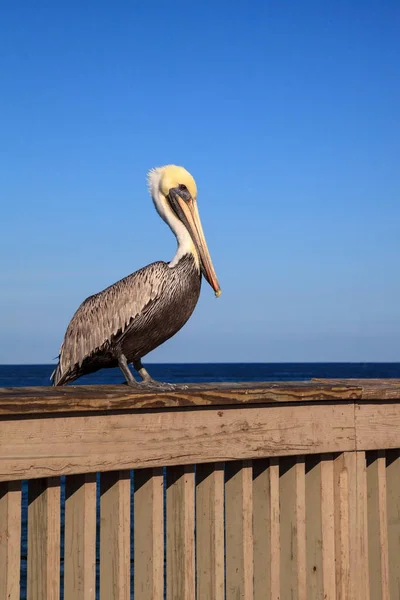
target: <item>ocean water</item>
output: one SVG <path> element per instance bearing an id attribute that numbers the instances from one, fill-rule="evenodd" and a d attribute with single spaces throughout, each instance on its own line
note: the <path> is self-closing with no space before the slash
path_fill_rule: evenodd
<path id="1" fill-rule="evenodd" d="M 150 364 L 146 366 L 155 379 L 173 383 L 208 382 L 241 382 L 307 380 L 315 378 L 400 378 L 400 363 L 252 363 L 220 364 Z M 54 365 L 0 365 L 0 387 L 45 386 L 50 384 L 49 379 Z M 21 593 L 20 600 L 26 600 L 27 538 L 28 484 L 23 481 L 22 514 L 21 566 Z M 121 384 L 124 379 L 119 369 L 105 369 L 89 376 L 81 378 L 75 384 Z M 65 478 L 61 477 L 61 568 L 60 599 L 64 600 L 63 587 L 63 559 Z M 97 541 L 96 574 L 96 600 L 99 598 L 99 544 Z M 97 496 L 97 522 L 99 526 L 99 479 L 98 475 Z M 133 532 L 131 532 L 131 561 L 134 562 L 133 543 Z M 131 472 L 131 487 L 134 491 L 134 472 Z M 96 538 L 99 540 L 99 530 Z M 133 598 L 133 590 L 130 597 Z"/>
<path id="2" fill-rule="evenodd" d="M 152 376 L 156 379 L 172 383 L 207 382 L 242 382 L 306 380 L 313 378 L 400 378 L 400 363 L 218 363 L 212 364 L 195 363 L 191 364 L 147 364 L 146 366 Z M 49 378 L 55 365 L 0 365 L 0 387 L 27 386 L 45 386 L 50 384 Z M 116 369 L 105 369 L 80 379 L 75 384 L 118 384 L 123 382 L 124 378 L 120 370 Z"/>

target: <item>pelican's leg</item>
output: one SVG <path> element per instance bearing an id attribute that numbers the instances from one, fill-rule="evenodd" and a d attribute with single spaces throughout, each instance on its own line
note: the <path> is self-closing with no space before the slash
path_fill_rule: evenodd
<path id="1" fill-rule="evenodd" d="M 128 385 L 132 387 L 138 387 L 139 383 L 135 380 L 128 366 L 127 360 L 124 354 L 121 354 L 118 359 L 119 368 L 120 368 L 124 375 Z"/>
<path id="2" fill-rule="evenodd" d="M 133 365 L 135 369 L 139 374 L 141 376 L 142 380 L 139 385 L 146 387 L 153 388 L 157 388 L 161 390 L 170 390 L 187 389 L 187 386 L 160 382 L 152 378 L 151 376 L 142 364 L 140 359 L 134 362 Z"/>
<path id="3" fill-rule="evenodd" d="M 139 360 L 134 362 L 133 365 L 136 371 L 138 372 L 144 383 L 148 383 L 155 384 L 161 383 L 152 378 L 151 376 L 142 364 L 140 358 Z"/>

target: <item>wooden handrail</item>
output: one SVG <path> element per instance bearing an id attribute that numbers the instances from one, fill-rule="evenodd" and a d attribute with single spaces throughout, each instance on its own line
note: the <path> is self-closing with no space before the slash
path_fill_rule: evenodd
<path id="1" fill-rule="evenodd" d="M 253 384 L 222 384 L 192 385 L 186 390 L 168 392 L 137 391 L 124 386 L 77 386 L 57 389 L 52 387 L 4 389 L 0 391 L 0 481 L 114 470 L 118 469 L 156 467 L 279 456 L 347 451 L 399 448 L 400 398 L 399 381 L 343 381 L 336 382 L 300 382 Z"/>
<path id="2" fill-rule="evenodd" d="M 96 597 L 96 569 L 99 573 L 100 596 L 116 600 L 128 600 L 132 584 L 136 597 L 142 600 L 165 600 L 164 589 L 168 598 L 193 600 L 197 597 L 219 600 L 275 598 L 372 600 L 376 598 L 397 599 L 400 580 L 400 380 L 370 380 L 350 379 L 297 382 L 188 384 L 187 389 L 165 392 L 133 390 L 125 386 L 70 386 L 63 388 L 41 387 L 0 389 L 0 598 L 41 600 L 58 597 L 62 585 L 65 599 L 92 600 Z M 134 550 L 131 554 L 132 526 Z"/>
<path id="3" fill-rule="evenodd" d="M 188 384 L 186 389 L 170 391 L 135 390 L 124 385 L 69 386 L 61 388 L 41 387 L 0 388 L 0 415 L 22 415 L 46 413 L 128 410 L 193 406 L 218 406 L 278 403 L 285 402 L 305 402 L 363 400 L 400 399 L 400 380 L 378 380 L 345 379 L 341 380 L 315 380 L 306 382 L 228 383 Z"/>

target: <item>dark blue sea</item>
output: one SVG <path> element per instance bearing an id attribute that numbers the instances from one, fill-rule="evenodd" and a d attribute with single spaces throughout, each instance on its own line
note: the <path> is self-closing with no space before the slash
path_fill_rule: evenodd
<path id="1" fill-rule="evenodd" d="M 204 382 L 240 382 L 306 380 L 313 378 L 400 378 L 400 363 L 228 363 L 202 364 L 146 364 L 151 375 L 156 379 L 172 383 Z M 49 379 L 54 365 L 0 365 L 0 387 L 25 386 L 42 386 L 49 385 Z M 106 369 L 80 379 L 75 384 L 120 384 L 125 380 L 119 369 Z"/>
<path id="2" fill-rule="evenodd" d="M 400 378 L 400 363 L 247 363 L 229 364 L 220 363 L 216 364 L 150 364 L 146 366 L 155 379 L 172 383 L 209 382 L 241 382 L 307 380 L 314 378 Z M 50 365 L 0 365 L 0 387 L 43 386 L 49 385 L 50 375 L 54 367 Z M 26 481 L 23 485 L 23 517 L 21 555 L 21 600 L 26 600 L 27 517 L 28 497 Z M 76 384 L 118 384 L 123 382 L 123 377 L 119 369 L 107 369 L 80 379 Z M 63 560 L 64 514 L 64 478 L 61 478 L 61 559 Z M 97 579 L 96 590 L 96 599 L 99 599 L 99 547 L 97 543 L 96 575 Z M 63 599 L 63 561 L 61 566 L 61 600 Z M 99 476 L 98 478 L 97 519 L 99 524 Z M 132 491 L 134 488 L 134 472 L 131 476 Z M 134 561 L 133 546 L 130 553 Z"/>

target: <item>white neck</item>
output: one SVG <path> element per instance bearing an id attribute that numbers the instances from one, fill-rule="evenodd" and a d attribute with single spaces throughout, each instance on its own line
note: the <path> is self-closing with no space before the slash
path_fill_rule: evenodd
<path id="1" fill-rule="evenodd" d="M 150 188 L 151 195 L 156 209 L 162 219 L 167 223 L 177 239 L 178 247 L 175 255 L 169 265 L 170 268 L 174 268 L 181 258 L 187 254 L 191 254 L 194 256 L 197 267 L 199 268 L 199 260 L 197 252 L 192 239 L 188 231 L 184 225 L 173 212 L 164 196 L 161 193 L 159 189 L 159 178 L 157 182 L 157 178 L 153 175 Z"/>

